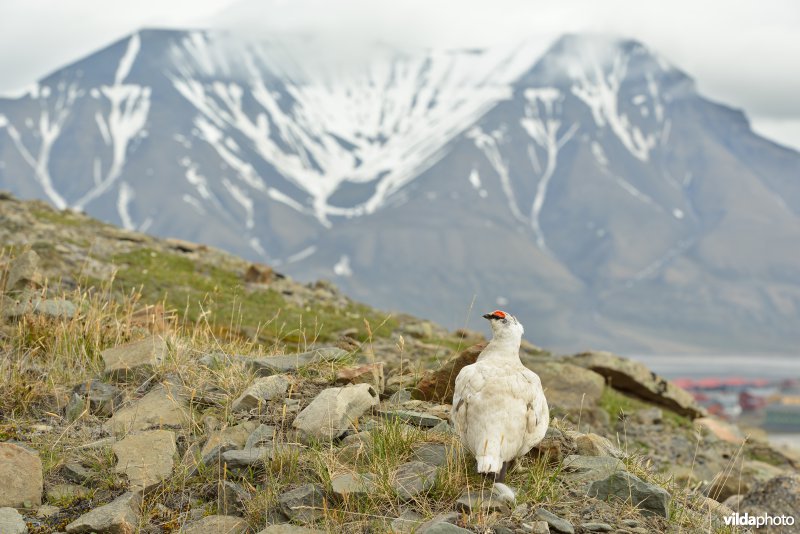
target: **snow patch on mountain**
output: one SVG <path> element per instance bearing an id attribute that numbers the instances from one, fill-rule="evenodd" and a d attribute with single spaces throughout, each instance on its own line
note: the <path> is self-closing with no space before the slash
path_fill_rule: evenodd
<path id="1" fill-rule="evenodd" d="M 290 70 L 275 57 L 291 58 L 291 54 L 269 43 L 244 44 L 212 34 L 194 33 L 172 46 L 170 53 L 178 67 L 170 74 L 174 87 L 199 111 L 194 123 L 221 157 L 255 188 L 260 189 L 255 171 L 224 147 L 228 138 L 243 141 L 286 179 L 310 195 L 309 207 L 321 224 L 329 227 L 331 216 L 353 217 L 373 212 L 386 204 L 387 199 L 438 159 L 444 146 L 496 103 L 511 96 L 510 85 L 531 62 L 519 60 L 526 50 L 465 52 L 436 51 L 417 57 L 388 52 L 362 67 L 338 72 L 317 69 L 303 70 L 293 66 Z M 371 184 L 370 197 L 352 205 L 336 205 L 330 198 L 347 184 Z M 235 73 L 237 83 L 208 83 L 203 80 L 227 72 Z M 219 56 L 220 43 L 238 53 Z M 271 81 L 279 77 L 284 85 L 279 91 Z M 306 199 L 293 199 L 305 206 Z"/>

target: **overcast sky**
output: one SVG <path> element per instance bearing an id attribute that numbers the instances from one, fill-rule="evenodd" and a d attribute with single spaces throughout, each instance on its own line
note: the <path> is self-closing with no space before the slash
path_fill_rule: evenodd
<path id="1" fill-rule="evenodd" d="M 403 46 L 485 46 L 518 40 L 539 40 L 542 49 L 557 36 L 566 32 L 606 33 L 639 39 L 695 78 L 702 94 L 746 111 L 758 132 L 800 150 L 800 2 L 793 0 L 768 0 L 732 2 L 725 0 L 673 0 L 659 3 L 636 0 L 562 0 L 558 2 L 533 0 L 252 0 L 0 0 L 0 92 L 9 92 L 29 84 L 44 75 L 142 27 L 207 28 L 220 27 L 264 37 L 302 33 L 351 49 L 376 39 Z"/>

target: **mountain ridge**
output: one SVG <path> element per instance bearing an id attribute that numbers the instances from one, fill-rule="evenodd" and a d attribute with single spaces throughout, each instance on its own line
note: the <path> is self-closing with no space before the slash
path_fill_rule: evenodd
<path id="1" fill-rule="evenodd" d="M 682 346 L 690 352 L 749 346 L 754 350 L 787 351 L 797 341 L 793 331 L 800 307 L 800 266 L 788 251 L 800 241 L 800 155 L 752 134 L 745 113 L 700 97 L 691 78 L 636 41 L 574 34 L 559 39 L 539 60 L 503 51 L 429 52 L 420 58 L 383 51 L 381 59 L 337 77 L 334 71 L 287 75 L 272 56 L 292 55 L 273 44 L 247 42 L 199 31 L 147 30 L 116 42 L 86 59 L 46 77 L 27 98 L 0 102 L 0 185 L 24 197 L 48 198 L 55 206 L 75 206 L 121 226 L 213 244 L 278 267 L 301 279 L 331 278 L 356 299 L 432 317 L 452 327 L 462 321 L 472 301 L 483 307 L 508 306 L 532 325 L 540 343 L 568 350 L 605 345 L 620 351 L 667 352 Z M 731 323 L 753 333 L 733 340 L 728 333 Z"/>

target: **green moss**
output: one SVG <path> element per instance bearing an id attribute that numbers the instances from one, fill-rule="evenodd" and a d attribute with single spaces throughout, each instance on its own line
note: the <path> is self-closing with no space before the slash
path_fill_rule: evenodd
<path id="1" fill-rule="evenodd" d="M 241 282 L 241 274 L 215 266 L 199 263 L 176 253 L 160 252 L 146 248 L 112 256 L 112 262 L 120 267 L 115 284 L 124 291 L 139 290 L 145 302 L 161 301 L 178 312 L 188 322 L 203 321 L 222 331 L 255 334 L 284 343 L 301 345 L 319 341 L 332 341 L 344 329 L 357 327 L 363 341 L 369 336 L 364 321 L 368 321 L 374 337 L 388 336 L 396 326 L 395 322 L 364 305 L 353 303 L 344 308 L 323 304 L 304 309 L 289 302 L 279 293 L 270 289 L 248 290 Z"/>
<path id="2" fill-rule="evenodd" d="M 608 386 L 605 386 L 599 402 L 601 408 L 606 411 L 613 420 L 629 415 L 638 410 L 647 408 L 649 405 L 640 400 L 628 396 Z"/>

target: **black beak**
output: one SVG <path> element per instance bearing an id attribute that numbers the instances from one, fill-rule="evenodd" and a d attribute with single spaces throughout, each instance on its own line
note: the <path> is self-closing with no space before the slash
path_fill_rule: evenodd
<path id="1" fill-rule="evenodd" d="M 498 315 L 494 314 L 484 314 L 483 317 L 484 318 L 488 320 L 496 320 L 501 318 Z"/>

